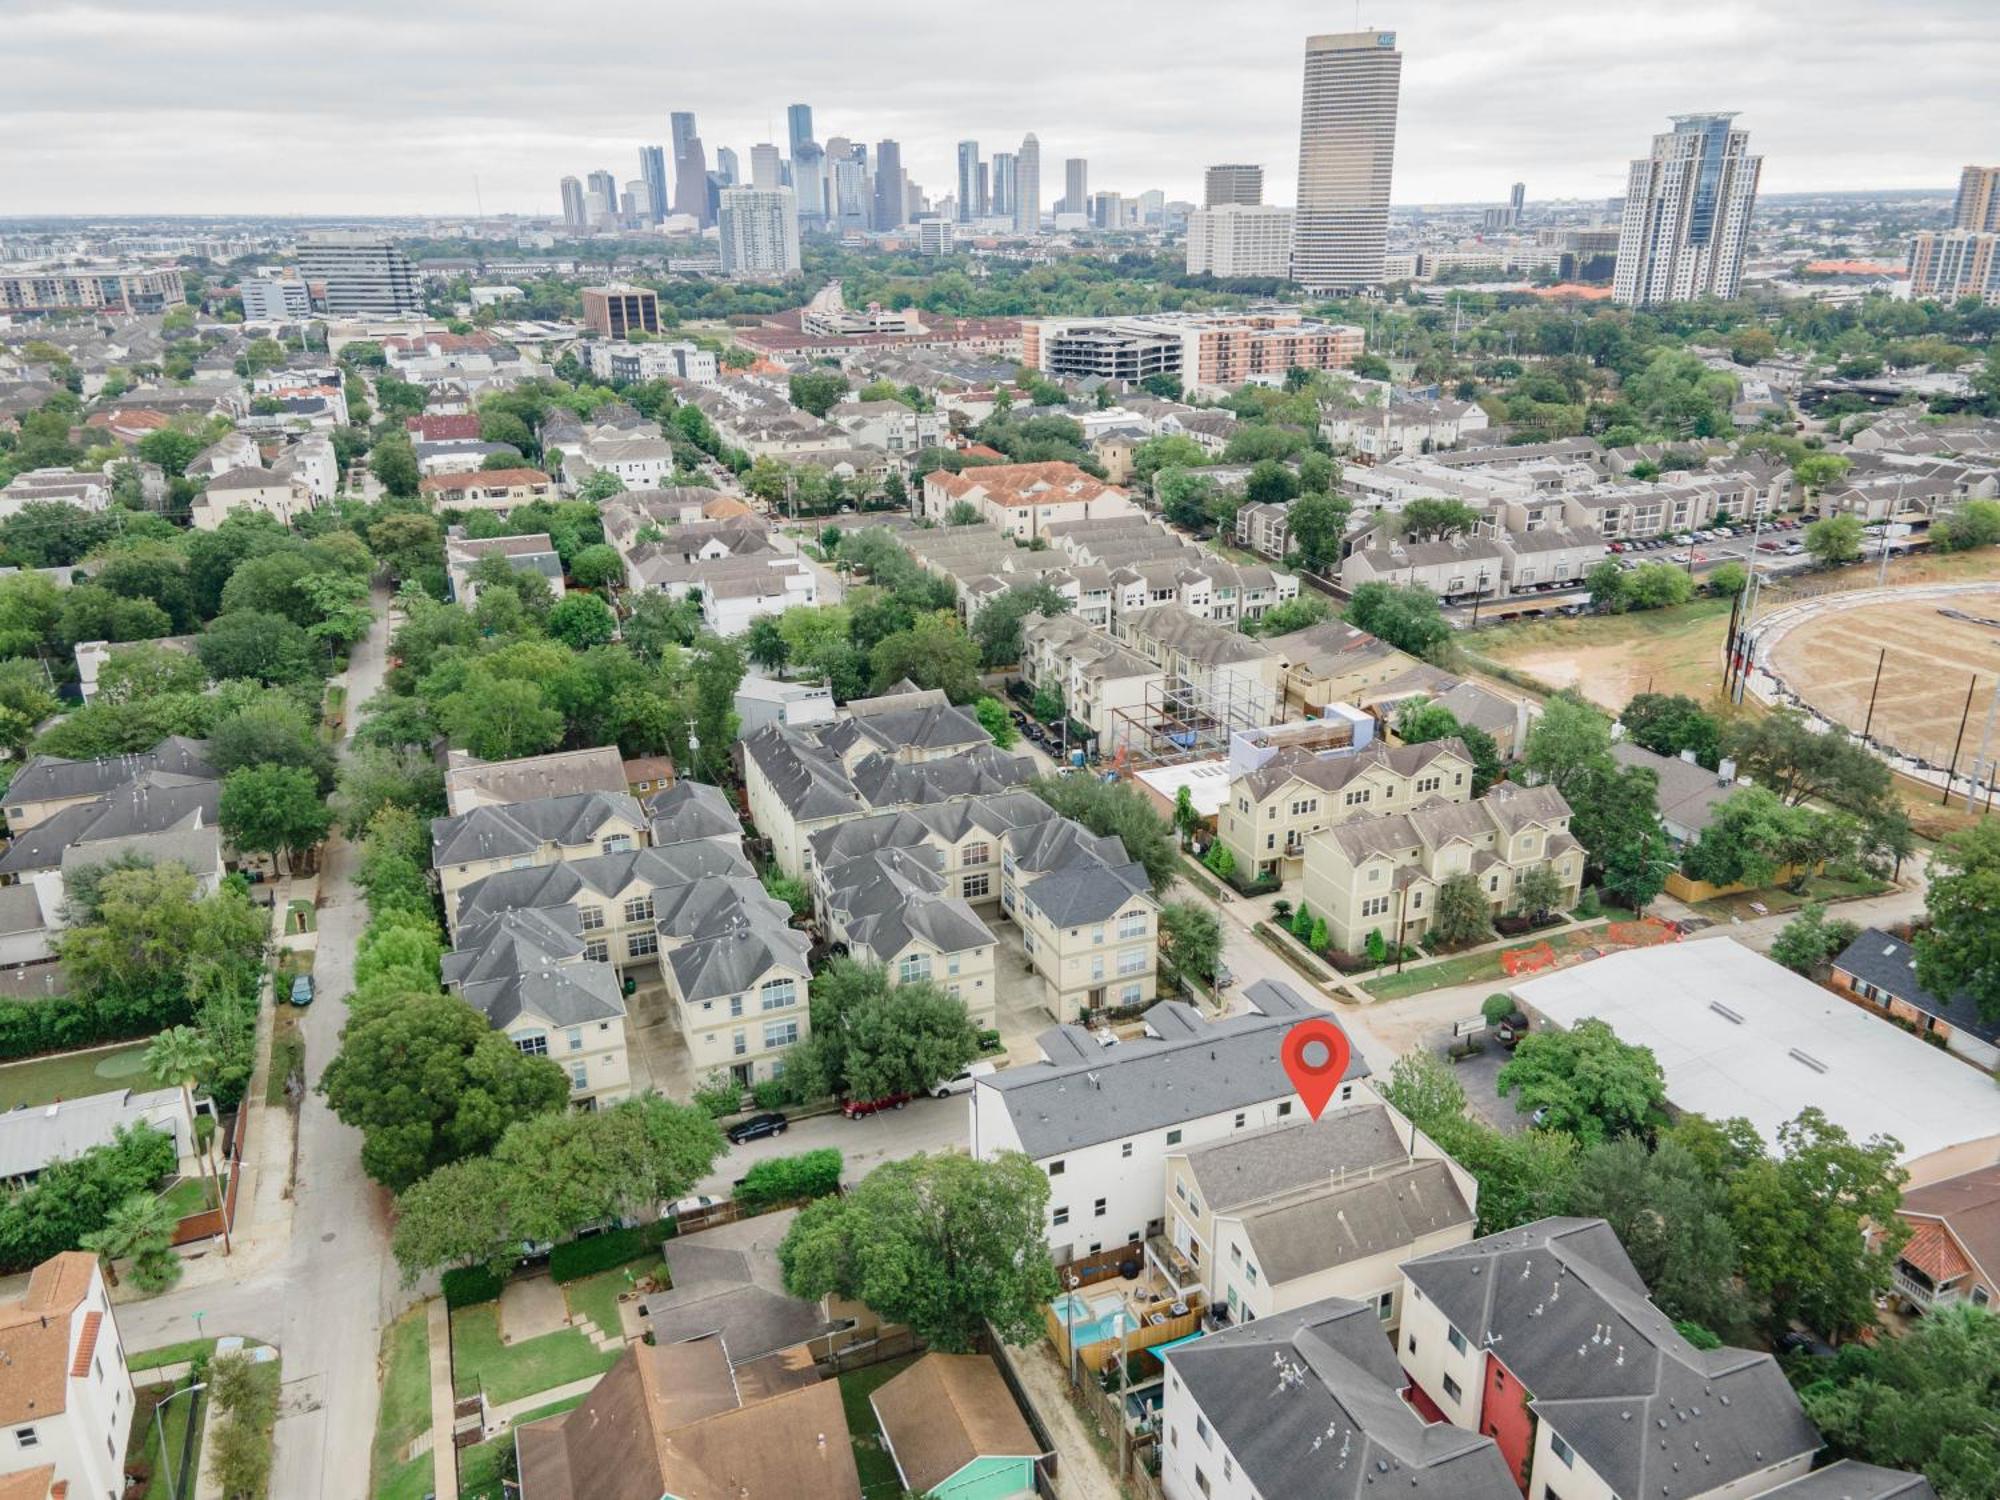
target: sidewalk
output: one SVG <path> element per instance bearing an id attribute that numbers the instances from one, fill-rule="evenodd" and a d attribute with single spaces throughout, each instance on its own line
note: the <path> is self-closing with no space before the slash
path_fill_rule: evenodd
<path id="1" fill-rule="evenodd" d="M 458 1493 L 458 1471 L 454 1433 L 456 1400 L 450 1353 L 449 1312 L 442 1297 L 434 1297 L 427 1304 L 430 1370 L 432 1423 L 431 1427 L 434 1493 L 441 1500 L 456 1500 Z"/>
<path id="2" fill-rule="evenodd" d="M 604 1377 L 593 1375 L 510 1402 L 490 1407 L 488 1427 L 497 1429 L 511 1424 L 522 1416 L 558 1402 L 585 1395 L 597 1386 Z"/>

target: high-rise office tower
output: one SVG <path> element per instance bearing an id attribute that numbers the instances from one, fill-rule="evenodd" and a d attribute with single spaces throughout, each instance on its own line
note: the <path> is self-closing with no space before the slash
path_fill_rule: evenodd
<path id="1" fill-rule="evenodd" d="M 641 175 L 646 184 L 649 198 L 649 221 L 657 225 L 664 219 L 669 205 L 667 193 L 667 174 L 664 149 L 657 145 L 639 147 Z"/>
<path id="2" fill-rule="evenodd" d="M 1088 213 L 1091 207 L 1088 189 L 1088 169 L 1087 158 L 1070 158 L 1065 160 L 1065 190 L 1063 199 L 1057 206 L 1057 212 L 1078 213 Z"/>
<path id="3" fill-rule="evenodd" d="M 1039 178 L 1040 148 L 1036 135 L 1030 131 L 1024 138 L 1015 160 L 1013 192 L 1013 218 L 1016 231 L 1032 235 L 1038 233 L 1040 228 L 1041 203 Z"/>
<path id="4" fill-rule="evenodd" d="M 2000 167 L 1984 167 L 1969 164 L 1963 169 L 1955 207 L 1954 228 L 1976 232 L 2000 232 Z"/>
<path id="5" fill-rule="evenodd" d="M 1525 184 L 1517 182 L 1511 187 L 1509 205 L 1512 223 L 1518 225 L 1523 221 L 1525 202 Z"/>
<path id="6" fill-rule="evenodd" d="M 1204 207 L 1216 207 L 1228 204 L 1258 205 L 1262 203 L 1263 180 L 1263 166 L 1255 164 L 1221 164 L 1208 167 L 1205 173 Z"/>
<path id="7" fill-rule="evenodd" d="M 991 216 L 1011 219 L 1015 211 L 1017 157 L 1011 153 L 996 153 L 991 159 L 991 188 L 989 200 L 989 212 Z"/>
<path id="8" fill-rule="evenodd" d="M 714 173 L 719 183 L 724 187 L 741 185 L 741 175 L 738 154 L 730 147 L 719 147 L 716 153 L 716 165 Z"/>
<path id="9" fill-rule="evenodd" d="M 650 186 L 643 177 L 627 181 L 620 198 L 621 216 L 629 223 L 637 225 L 653 222 Z"/>
<path id="10" fill-rule="evenodd" d="M 1300 135 L 1300 158 L 1295 219 L 1294 280 L 1314 291 L 1353 290 L 1382 282 L 1402 60 L 1393 31 L 1364 31 L 1313 36 L 1306 41 Z"/>
<path id="11" fill-rule="evenodd" d="M 614 175 L 607 170 L 599 169 L 588 174 L 586 201 L 587 215 L 593 218 L 615 218 L 619 207 L 618 185 Z"/>
<path id="12" fill-rule="evenodd" d="M 797 145 L 792 162 L 792 181 L 802 226 L 821 227 L 827 216 L 826 195 L 826 158 L 821 148 L 810 139 Z"/>
<path id="13" fill-rule="evenodd" d="M 297 243 L 299 277 L 308 283 L 324 283 L 328 314 L 390 314 L 416 311 L 421 308 L 414 271 L 408 258 L 397 244 L 377 234 L 364 231 L 326 231 L 308 235 Z"/>
<path id="14" fill-rule="evenodd" d="M 796 160 L 801 147 L 814 140 L 812 110 L 809 104 L 797 103 L 789 106 L 787 111 L 789 148 L 792 159 Z"/>
<path id="15" fill-rule="evenodd" d="M 866 231 L 871 225 L 873 207 L 872 183 L 865 164 L 851 153 L 841 158 L 832 160 L 832 209 L 836 232 L 841 235 Z"/>
<path id="16" fill-rule="evenodd" d="M 564 176 L 560 185 L 563 219 L 566 226 L 574 228 L 584 227 L 588 222 L 584 186 L 576 176 Z"/>
<path id="17" fill-rule="evenodd" d="M 957 144 L 957 196 L 956 217 L 958 222 L 969 223 L 984 215 L 985 209 L 983 175 L 983 165 L 980 160 L 978 142 L 974 140 L 962 140 Z"/>
<path id="18" fill-rule="evenodd" d="M 729 275 L 775 277 L 798 273 L 801 264 L 795 199 L 790 188 L 763 189 L 739 187 L 721 190 L 719 208 L 719 244 L 723 271 Z"/>
<path id="19" fill-rule="evenodd" d="M 899 228 L 907 219 L 906 184 L 900 161 L 900 145 L 895 140 L 882 140 L 876 146 L 875 189 L 876 203 L 873 227 L 880 232 Z"/>
<path id="20" fill-rule="evenodd" d="M 991 200 L 989 176 L 989 163 L 979 162 L 977 170 L 978 217 L 985 217 L 991 210 Z"/>
<path id="21" fill-rule="evenodd" d="M 671 112 L 670 117 L 670 134 L 674 164 L 673 204 L 674 212 L 692 217 L 704 227 L 715 222 L 710 206 L 706 157 L 693 112 Z"/>
<path id="22" fill-rule="evenodd" d="M 754 187 L 768 191 L 783 186 L 781 166 L 781 155 L 777 147 L 770 143 L 760 143 L 753 146 L 751 153 L 751 182 Z"/>
<path id="23" fill-rule="evenodd" d="M 1762 159 L 1749 153 L 1747 132 L 1732 128 L 1733 112 L 1674 116 L 1672 131 L 1654 136 L 1650 156 L 1631 162 L 1613 282 L 1614 301 L 1630 306 L 1676 303 L 1711 296 L 1727 299 L 1736 296 Z"/>
<path id="24" fill-rule="evenodd" d="M 1164 221 L 1166 200 L 1163 190 L 1154 189 L 1142 192 L 1138 199 L 1140 221 L 1142 225 L 1157 226 Z"/>

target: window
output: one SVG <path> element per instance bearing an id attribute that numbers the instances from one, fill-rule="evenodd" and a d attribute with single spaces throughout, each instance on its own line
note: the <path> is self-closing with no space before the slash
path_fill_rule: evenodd
<path id="1" fill-rule="evenodd" d="M 1574 1467 L 1574 1450 L 1558 1435 L 1551 1431 L 1551 1452 L 1567 1467 Z"/>
<path id="2" fill-rule="evenodd" d="M 1195 1470 L 1196 1485 L 1202 1494 L 1206 1496 L 1212 1493 L 1209 1481 L 1204 1472 L 1197 1466 Z"/>
<path id="3" fill-rule="evenodd" d="M 1103 954 L 1093 954 L 1091 958 L 1091 968 L 1090 977 L 1093 982 L 1101 981 L 1105 978 L 1106 972 Z"/>
<path id="4" fill-rule="evenodd" d="M 1233 1117 L 1233 1129 L 1243 1129 L 1246 1122 L 1246 1113 L 1239 1111 Z"/>
<path id="5" fill-rule="evenodd" d="M 1490 893 L 1497 893 L 1499 882 L 1499 874 L 1496 872 L 1489 877 L 1488 889 Z"/>
<path id="6" fill-rule="evenodd" d="M 1454 1326 L 1447 1329 L 1448 1340 L 1454 1350 L 1460 1354 L 1465 1354 L 1468 1349 L 1468 1343 L 1464 1336 Z"/>
<path id="7" fill-rule="evenodd" d="M 1212 1446 L 1212 1437 L 1203 1417 L 1197 1415 L 1195 1425 L 1195 1433 L 1197 1438 L 1205 1446 Z"/>
<path id="8" fill-rule="evenodd" d="M 1121 1005 L 1132 1005 L 1140 1002 L 1143 994 L 1143 985 L 1136 983 L 1132 983 L 1121 986 L 1119 992 Z"/>
<path id="9" fill-rule="evenodd" d="M 741 1056 L 746 1055 L 748 1050 L 747 1033 L 739 1029 L 732 1034 L 732 1055 Z"/>
<path id="10" fill-rule="evenodd" d="M 1167 1146 L 1172 1146 L 1180 1144 L 1182 1139 L 1182 1132 L 1179 1128 L 1167 1131 L 1166 1142 Z"/>
<path id="11" fill-rule="evenodd" d="M 604 840 L 601 847 L 603 853 L 608 854 L 631 852 L 634 847 L 633 836 L 626 834 L 615 834 Z"/>
<path id="12" fill-rule="evenodd" d="M 572 1052 L 582 1050 L 583 1044 L 583 1035 L 581 1027 L 572 1027 L 567 1029 L 566 1036 L 568 1050 Z"/>
<path id="13" fill-rule="evenodd" d="M 1278 1118 L 1285 1118 L 1290 1116 L 1292 1112 L 1292 1103 L 1288 1100 L 1278 1102 L 1276 1113 Z"/>
<path id="14" fill-rule="evenodd" d="M 1446 1396 L 1455 1403 L 1462 1401 L 1462 1389 L 1448 1373 L 1443 1378 L 1443 1389 Z"/>
<path id="15" fill-rule="evenodd" d="M 1248 1280 L 1253 1285 L 1257 1284 L 1259 1278 L 1255 1265 L 1246 1262 L 1245 1269 Z"/>
<path id="16" fill-rule="evenodd" d="M 658 953 L 658 935 L 651 931 L 630 933 L 627 944 L 629 955 L 634 958 L 649 956 Z"/>
<path id="17" fill-rule="evenodd" d="M 796 1003 L 796 981 L 789 977 L 767 981 L 759 988 L 761 1008 L 766 1011 L 787 1008 Z"/>
<path id="18" fill-rule="evenodd" d="M 1385 1322 L 1391 1320 L 1394 1314 L 1394 1291 L 1385 1291 L 1377 1295 L 1377 1302 L 1378 1319 Z"/>
<path id="19" fill-rule="evenodd" d="M 763 1030 L 763 1041 L 766 1048 L 788 1047 L 797 1043 L 799 1035 L 799 1027 L 796 1019 L 787 1021 L 766 1023 Z"/>
<path id="20" fill-rule="evenodd" d="M 625 922 L 629 924 L 651 920 L 653 916 L 653 899 L 649 896 L 629 900 L 624 903 L 623 912 Z"/>
<path id="21" fill-rule="evenodd" d="M 608 942 L 603 939 L 593 939 L 584 944 L 583 955 L 586 960 L 598 962 L 608 962 Z"/>
<path id="22" fill-rule="evenodd" d="M 541 1057 L 548 1055 L 548 1041 L 545 1033 L 535 1032 L 521 1034 L 515 1038 L 516 1049 L 525 1055 Z"/>
<path id="23" fill-rule="evenodd" d="M 1100 1218 L 1106 1216 L 1107 1206 L 1107 1199 L 1101 1197 L 1094 1200 L 1093 1216 Z"/>
<path id="24" fill-rule="evenodd" d="M 1407 1339 L 1407 1349 L 1411 1356 L 1415 1356 L 1418 1348 L 1418 1342 L 1413 1334 Z"/>
<path id="25" fill-rule="evenodd" d="M 1105 940 L 1105 927 L 1101 924 L 1097 924 L 1092 931 L 1092 941 L 1094 945 L 1102 945 Z"/>
<path id="26" fill-rule="evenodd" d="M 587 931 L 601 930 L 605 926 L 603 911 L 597 907 L 578 907 L 580 929 Z"/>
<path id="27" fill-rule="evenodd" d="M 1441 787 L 1442 777 L 1434 775 L 1429 777 L 1419 778 L 1416 782 L 1414 788 L 1415 793 L 1420 794 L 1438 791 Z"/>
<path id="28" fill-rule="evenodd" d="M 1386 896 L 1364 898 L 1361 908 L 1361 914 L 1364 918 L 1384 915 L 1389 911 L 1390 899 Z"/>
<path id="29" fill-rule="evenodd" d="M 572 1087 L 576 1089 L 582 1089 L 588 1086 L 587 1066 L 581 1062 L 571 1065 L 570 1072 Z"/>
<path id="30" fill-rule="evenodd" d="M 1316 798 L 1294 800 L 1291 804 L 1291 816 L 1296 817 L 1308 815 L 1317 812 L 1318 802 Z"/>
<path id="31" fill-rule="evenodd" d="M 1142 946 L 1119 951 L 1118 960 L 1118 971 L 1121 976 L 1143 972 L 1147 966 L 1150 949 Z"/>
<path id="32" fill-rule="evenodd" d="M 1066 1160 L 1058 1159 L 1049 1163 L 1047 1170 L 1049 1176 L 1053 1177 L 1063 1175 L 1066 1169 Z"/>
<path id="33" fill-rule="evenodd" d="M 930 958 L 928 954 L 914 953 L 903 956 L 898 965 L 899 982 L 906 984 L 914 983 L 929 979 L 931 971 Z"/>
<path id="34" fill-rule="evenodd" d="M 1139 911 L 1126 914 L 1120 917 L 1117 929 L 1117 935 L 1120 940 L 1127 940 L 1145 936 L 1147 932 L 1147 918 L 1145 912 Z"/>
<path id="35" fill-rule="evenodd" d="M 1055 1206 L 1052 1212 L 1052 1223 L 1056 1226 L 1062 1226 L 1068 1224 L 1069 1212 L 1067 1205 Z"/>
<path id="36" fill-rule="evenodd" d="M 14 1434 L 19 1447 L 25 1449 L 39 1447 L 39 1436 L 36 1428 L 30 1426 L 16 1429 Z"/>
<path id="37" fill-rule="evenodd" d="M 990 875 L 985 873 L 963 877 L 962 888 L 964 898 L 969 900 L 987 898 L 990 894 Z"/>
<path id="38" fill-rule="evenodd" d="M 732 1019 L 740 1017 L 744 1014 L 744 997 L 740 995 L 731 995 L 729 999 L 729 1013 Z"/>

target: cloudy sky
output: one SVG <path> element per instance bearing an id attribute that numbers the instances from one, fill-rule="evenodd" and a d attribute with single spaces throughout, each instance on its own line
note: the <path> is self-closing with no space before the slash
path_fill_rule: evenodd
<path id="1" fill-rule="evenodd" d="M 1735 109 L 1765 158 L 1764 191 L 1953 186 L 1962 163 L 2000 159 L 1992 60 L 2000 51 L 2000 2 L 1966 0 L 1406 0 L 1355 7 L 1341 0 L 1007 0 L 1003 5 L 886 0 L 848 6 L 760 1 L 349 0 L 318 8 L 245 0 L 0 0 L 0 215 L 253 211 L 318 215 L 471 212 L 477 181 L 486 211 L 556 212 L 560 176 L 607 166 L 622 181 L 637 175 L 636 146 L 666 140 L 669 109 L 695 110 L 708 149 L 783 140 L 785 105 L 811 102 L 818 136 L 900 140 L 906 169 L 933 196 L 949 190 L 957 139 L 1010 151 L 1030 129 L 1042 140 L 1044 202 L 1060 194 L 1062 158 L 1087 156 L 1092 188 L 1197 198 L 1202 165 L 1223 160 L 1265 162 L 1268 201 L 1292 200 L 1303 37 L 1363 25 L 1397 30 L 1405 59 L 1394 195 L 1398 203 L 1499 200 L 1517 177 L 1535 198 L 1618 194 L 1627 162 L 1673 112 Z"/>

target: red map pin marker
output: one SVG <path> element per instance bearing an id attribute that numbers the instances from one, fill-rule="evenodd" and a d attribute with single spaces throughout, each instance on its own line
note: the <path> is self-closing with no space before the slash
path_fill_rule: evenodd
<path id="1" fill-rule="evenodd" d="M 1351 1044 L 1339 1026 L 1329 1019 L 1313 1018 L 1297 1023 L 1287 1031 L 1281 1046 L 1281 1059 L 1288 1077 L 1301 1097 L 1312 1119 L 1316 1122 L 1340 1085 L 1351 1055 Z"/>

